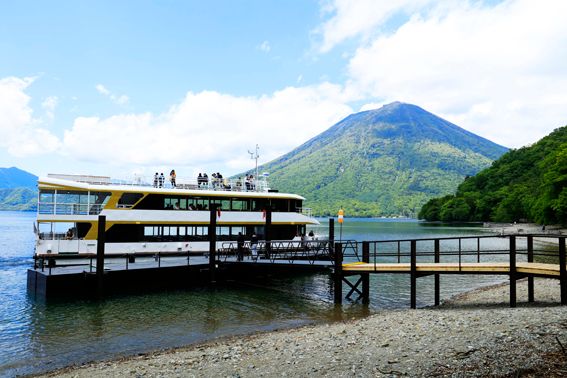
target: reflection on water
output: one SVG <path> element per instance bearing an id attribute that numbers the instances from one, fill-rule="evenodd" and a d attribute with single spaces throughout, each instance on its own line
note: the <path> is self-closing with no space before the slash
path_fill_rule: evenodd
<path id="1" fill-rule="evenodd" d="M 32 223 L 35 215 L 28 213 L 0 212 L 0 234 L 5 237 L 0 242 L 0 376 L 38 372 L 78 363 L 146 352 L 156 349 L 175 347 L 228 335 L 240 335 L 312 323 L 333 321 L 366 316 L 386 308 L 409 308 L 409 275 L 371 275 L 371 305 L 367 308 L 356 302 L 347 301 L 340 307 L 333 305 L 331 278 L 327 274 L 301 275 L 290 277 L 273 277 L 243 282 L 232 282 L 214 287 L 200 287 L 189 290 L 110 297 L 100 302 L 83 300 L 42 303 L 26 296 L 26 270 L 32 265 L 33 243 Z M 478 235 L 484 231 L 478 227 L 425 226 L 415 221 L 369 220 L 348 220 L 343 224 L 342 235 L 344 239 L 367 240 L 380 240 L 451 236 Z M 506 279 L 487 276 L 442 276 L 442 299 L 467 289 Z M 418 306 L 424 306 L 433 304 L 433 276 L 418 279 Z M 327 234 L 326 219 L 316 231 L 321 234 Z M 337 224 L 336 235 L 340 232 Z"/>

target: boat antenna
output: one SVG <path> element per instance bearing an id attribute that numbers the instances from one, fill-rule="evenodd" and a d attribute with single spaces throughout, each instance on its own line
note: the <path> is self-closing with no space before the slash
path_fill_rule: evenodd
<path id="1" fill-rule="evenodd" d="M 248 152 L 250 155 L 251 159 L 255 160 L 255 171 L 256 175 L 255 176 L 255 180 L 258 180 L 258 161 L 259 155 L 258 153 L 259 147 L 257 143 L 255 147 L 255 152 L 252 152 L 248 150 Z"/>

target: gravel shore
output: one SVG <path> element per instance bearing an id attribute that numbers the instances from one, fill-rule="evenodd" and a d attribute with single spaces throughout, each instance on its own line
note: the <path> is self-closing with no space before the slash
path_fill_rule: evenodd
<path id="1" fill-rule="evenodd" d="M 559 280 L 535 279 L 536 304 L 527 304 L 527 281 L 518 281 L 518 308 L 508 308 L 509 290 L 505 284 L 482 289 L 464 294 L 445 302 L 442 306 L 413 310 L 385 310 L 367 318 L 331 324 L 311 326 L 248 336 L 227 338 L 173 350 L 161 351 L 113 361 L 93 363 L 78 367 L 71 367 L 44 375 L 50 377 L 251 377 L 298 376 L 365 377 L 388 376 L 539 376 L 554 377 L 567 376 L 567 306 L 560 306 Z"/>

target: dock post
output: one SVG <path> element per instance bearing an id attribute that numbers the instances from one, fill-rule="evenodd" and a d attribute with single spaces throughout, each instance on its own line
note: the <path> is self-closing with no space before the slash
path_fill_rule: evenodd
<path id="1" fill-rule="evenodd" d="M 567 265 L 566 259 L 567 261 L 566 254 L 565 237 L 559 237 L 559 253 L 560 275 L 561 302 L 561 305 L 567 305 L 567 270 L 566 263 Z"/>
<path id="2" fill-rule="evenodd" d="M 100 214 L 98 217 L 97 242 L 96 272 L 97 288 L 97 297 L 100 298 L 103 296 L 104 284 L 103 286 L 104 276 L 104 264 L 105 240 L 106 216 Z"/>
<path id="3" fill-rule="evenodd" d="M 211 283 L 216 282 L 216 235 L 217 213 L 217 208 L 216 204 L 211 204 L 210 209 L 210 219 L 208 232 L 209 236 L 209 272 L 210 276 L 209 278 Z"/>
<path id="4" fill-rule="evenodd" d="M 361 273 L 362 285 L 362 303 L 366 305 L 369 304 L 369 273 Z M 366 263 L 370 263 L 370 248 L 368 241 L 364 241 L 362 245 L 362 262 Z"/>
<path id="5" fill-rule="evenodd" d="M 329 230 L 328 235 L 329 241 L 329 255 L 332 259 L 333 254 L 334 240 L 334 218 L 329 218 Z"/>
<path id="6" fill-rule="evenodd" d="M 527 238 L 527 262 L 532 264 L 534 256 L 533 245 L 533 237 L 534 236 L 530 235 Z M 534 302 L 535 299 L 534 294 L 534 279 L 533 275 L 529 275 L 531 276 L 528 276 L 528 302 Z"/>
<path id="7" fill-rule="evenodd" d="M 269 260 L 270 259 L 271 253 L 271 232 L 272 214 L 272 210 L 269 206 L 266 210 L 265 214 L 266 218 L 264 235 L 266 244 L 266 256 Z"/>
<path id="8" fill-rule="evenodd" d="M 342 281 L 343 277 L 342 268 L 343 252 L 341 243 L 335 243 L 334 247 L 335 251 L 334 256 L 334 304 L 342 304 Z"/>
<path id="9" fill-rule="evenodd" d="M 516 262 L 516 237 L 512 235 L 509 236 L 510 240 L 510 265 L 509 269 L 510 283 L 510 307 L 515 308 L 516 306 L 516 281 L 517 277 Z"/>
<path id="10" fill-rule="evenodd" d="M 411 301 L 410 305 L 411 309 L 416 309 L 416 286 L 417 280 L 416 257 L 416 240 L 411 240 L 410 245 L 411 243 L 410 258 L 410 264 L 411 268 L 410 277 L 411 284 L 410 291 Z"/>
<path id="11" fill-rule="evenodd" d="M 434 304 L 435 306 L 439 306 L 440 302 L 440 276 L 437 272 L 434 276 Z M 436 263 L 440 263 L 440 240 L 435 238 L 434 243 L 434 262 Z"/>

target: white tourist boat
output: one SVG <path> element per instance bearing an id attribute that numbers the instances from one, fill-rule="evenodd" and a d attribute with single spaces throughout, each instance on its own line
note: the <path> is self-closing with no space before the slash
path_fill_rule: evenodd
<path id="1" fill-rule="evenodd" d="M 302 207 L 304 198 L 296 194 L 282 193 L 269 189 L 266 177 L 248 182 L 237 181 L 199 182 L 195 180 L 178 180 L 176 187 L 164 182 L 163 187 L 154 187 L 153 179 L 149 182 L 140 178 L 128 182 L 112 180 L 108 177 L 51 174 L 38 179 L 39 192 L 37 213 L 35 253 L 37 257 L 49 255 L 97 253 L 98 215 L 106 216 L 105 254 L 178 252 L 201 253 L 209 250 L 208 232 L 212 205 L 219 208 L 216 232 L 217 248 L 221 248 L 223 243 L 236 240 L 240 232 L 249 240 L 254 232 L 262 241 L 266 222 L 266 210 L 271 209 L 270 240 L 292 240 L 297 235 L 305 234 L 307 225 L 318 225 L 318 221 L 312 217 L 309 210 Z"/>

